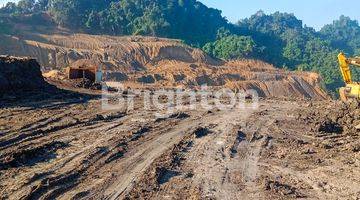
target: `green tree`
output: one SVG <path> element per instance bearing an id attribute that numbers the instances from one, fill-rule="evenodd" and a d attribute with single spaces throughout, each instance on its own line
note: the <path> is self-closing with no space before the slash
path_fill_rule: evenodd
<path id="1" fill-rule="evenodd" d="M 23 14 L 28 14 L 33 12 L 35 4 L 35 0 L 20 0 L 18 3 L 17 8 L 18 6 L 19 11 Z"/>
<path id="2" fill-rule="evenodd" d="M 50 0 L 37 0 L 34 6 L 34 12 L 39 12 L 46 11 L 48 9 L 49 1 Z"/>
<path id="3" fill-rule="evenodd" d="M 167 30 L 170 26 L 170 25 L 164 18 L 159 7 L 155 6 L 153 8 L 149 9 L 147 9 L 143 16 L 138 18 L 134 20 L 134 26 L 135 30 L 133 34 L 137 35 L 141 35 L 162 36 L 166 36 Z"/>
<path id="4" fill-rule="evenodd" d="M 203 50 L 214 57 L 216 57 L 226 59 L 237 59 L 241 58 L 252 57 L 255 53 L 256 46 L 254 41 L 253 41 L 251 37 L 245 36 L 241 36 L 232 35 L 224 37 L 223 37 L 216 41 L 212 43 L 207 43 L 203 48 Z"/>
<path id="5" fill-rule="evenodd" d="M 337 20 L 333 21 L 333 23 L 328 25 L 326 25 L 320 30 L 320 34 L 321 34 L 323 39 L 325 40 L 329 40 L 334 48 L 340 49 L 348 53 L 353 54 L 355 53 L 355 49 L 360 47 L 360 27 L 357 20 L 352 20 L 348 17 L 342 16 Z"/>
<path id="6" fill-rule="evenodd" d="M 232 34 L 230 30 L 224 27 L 221 27 L 217 32 L 216 39 L 217 37 L 217 41 L 218 40 L 225 37 L 231 36 Z"/>
<path id="7" fill-rule="evenodd" d="M 14 14 L 18 12 L 18 8 L 16 4 L 12 2 L 8 2 L 3 8 L 0 8 L 0 12 L 4 14 Z"/>
<path id="8" fill-rule="evenodd" d="M 85 24 L 86 26 L 89 30 L 89 31 L 94 32 L 98 31 L 100 27 L 99 28 L 100 24 L 100 19 L 97 12 L 93 11 L 91 11 L 91 13 L 89 15 Z"/>
<path id="9" fill-rule="evenodd" d="M 207 7 L 201 3 L 195 0 L 120 0 L 116 1 L 108 0 L 103 1 L 95 0 L 50 0 L 48 6 L 51 14 L 57 24 L 74 29 L 86 30 L 90 32 L 94 32 L 93 27 L 97 27 L 96 32 L 115 35 L 128 34 L 134 34 L 158 36 L 181 39 L 188 43 L 199 47 L 208 42 L 215 40 L 217 32 L 219 28 L 228 26 L 226 19 L 221 16 L 221 11 Z"/>
<path id="10" fill-rule="evenodd" d="M 12 27 L 11 26 L 7 21 L 6 23 L 6 19 L 0 17 L 0 28 L 1 26 L 0 30 L 0 34 L 10 34 L 11 32 Z"/>
<path id="11" fill-rule="evenodd" d="M 78 14 L 80 11 L 78 10 L 79 4 L 76 0 L 51 0 L 49 6 L 49 10 L 54 19 L 60 26 L 77 27 L 80 25 L 79 21 L 81 21 Z"/>

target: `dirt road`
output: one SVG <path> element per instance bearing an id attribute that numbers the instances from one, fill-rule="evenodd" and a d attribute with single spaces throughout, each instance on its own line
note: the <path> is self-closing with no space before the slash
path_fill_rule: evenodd
<path id="1" fill-rule="evenodd" d="M 180 111 L 162 118 L 156 117 L 153 110 L 144 110 L 138 103 L 132 111 L 119 110 L 111 111 L 102 111 L 100 99 L 94 98 L 75 98 L 72 95 L 48 102 L 36 103 L 29 102 L 0 108 L 0 193 L 2 199 L 89 199 L 128 199 L 141 197 L 147 199 L 266 199 L 270 198 L 279 199 L 304 198 L 313 199 L 360 199 L 360 185 L 359 150 L 355 148 L 359 143 L 359 135 L 350 136 L 338 134 L 317 135 L 306 121 L 299 118 L 299 114 L 308 109 L 308 102 L 297 102 L 274 100 L 262 100 L 257 109 L 236 109 L 229 111 L 207 110 Z M 331 148 L 325 144 L 333 144 Z"/>

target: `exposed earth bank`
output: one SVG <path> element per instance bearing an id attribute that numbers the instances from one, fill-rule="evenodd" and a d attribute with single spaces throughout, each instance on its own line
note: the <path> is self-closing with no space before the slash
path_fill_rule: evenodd
<path id="1" fill-rule="evenodd" d="M 30 56 L 36 58 L 43 67 L 43 70 L 61 70 L 79 60 L 86 59 L 96 63 L 101 62 L 104 67 L 105 74 L 104 81 L 121 81 L 126 87 L 139 88 L 188 88 L 199 89 L 201 85 L 207 85 L 212 87 L 227 88 L 235 90 L 246 90 L 253 89 L 257 91 L 261 97 L 282 97 L 326 99 L 327 95 L 322 89 L 321 78 L 316 73 L 302 72 L 291 72 L 279 69 L 264 62 L 252 60 L 224 61 L 211 58 L 200 50 L 184 45 L 180 41 L 160 38 L 144 37 L 124 37 L 98 36 L 82 34 L 43 34 L 26 33 L 13 36 L 0 35 L 0 40 L 5 44 L 0 46 L 0 54 L 5 54 L 23 56 Z"/>

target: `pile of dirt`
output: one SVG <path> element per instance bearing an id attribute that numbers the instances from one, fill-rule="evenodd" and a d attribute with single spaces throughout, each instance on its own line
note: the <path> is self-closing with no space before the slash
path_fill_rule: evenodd
<path id="1" fill-rule="evenodd" d="M 321 103 L 313 103 L 309 105 L 307 112 L 300 113 L 299 118 L 305 122 L 310 124 L 314 131 L 320 134 L 342 134 L 350 136 L 353 135 L 359 135 L 360 131 L 357 127 L 360 123 L 360 101 L 352 101 L 347 103 L 341 102 L 335 101 L 337 102 Z"/>
<path id="2" fill-rule="evenodd" d="M 76 79 L 68 81 L 72 84 L 73 87 L 78 88 L 82 88 L 94 90 L 100 90 L 102 89 L 102 85 L 100 83 L 96 83 L 86 78 L 82 78 L 80 79 Z"/>
<path id="3" fill-rule="evenodd" d="M 57 70 L 51 70 L 42 74 L 44 78 L 56 80 L 56 79 L 61 80 L 65 80 L 66 76 L 66 74 L 61 71 Z"/>
<path id="4" fill-rule="evenodd" d="M 0 56 L 0 94 L 13 93 L 17 93 L 23 91 L 27 91 L 43 89 L 49 86 L 44 79 L 40 70 L 40 66 L 35 59 L 29 58 L 25 58 L 5 56 Z"/>
<path id="5" fill-rule="evenodd" d="M 315 146 L 328 152 L 340 152 L 349 154 L 349 155 L 360 152 L 360 131 L 359 127 L 360 123 L 360 106 L 359 102 L 355 101 L 349 103 L 337 102 L 328 102 L 325 101 L 321 102 L 314 102 L 308 105 L 297 115 L 300 122 L 307 125 L 311 129 L 310 136 L 319 139 L 315 144 Z M 312 151 L 307 152 L 311 153 Z"/>
<path id="6" fill-rule="evenodd" d="M 106 81 L 121 81 L 126 87 L 135 88 L 193 88 L 198 89 L 202 85 L 222 88 L 226 87 L 235 90 L 256 90 L 261 97 L 282 97 L 301 98 L 324 99 L 328 98 L 327 94 L 322 90 L 321 79 L 317 73 L 297 72 L 291 72 L 279 69 L 267 63 L 254 60 L 248 60 L 226 61 L 214 59 L 199 49 L 192 48 L 176 40 L 152 37 L 123 37 L 76 34 L 56 34 L 50 35 L 46 34 L 24 33 L 19 36 L 0 36 L 0 40 L 6 45 L 0 46 L 0 53 L 29 56 L 36 57 L 42 66 L 53 69 L 63 69 L 82 59 L 91 60 L 93 64 L 100 63 L 105 66 Z"/>

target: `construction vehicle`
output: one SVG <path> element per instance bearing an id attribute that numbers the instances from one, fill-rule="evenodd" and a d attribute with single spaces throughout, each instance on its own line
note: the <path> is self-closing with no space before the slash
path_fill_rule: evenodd
<path id="1" fill-rule="evenodd" d="M 340 53 L 338 56 L 339 63 L 341 72 L 345 83 L 347 83 L 345 87 L 340 88 L 339 92 L 340 94 L 340 99 L 345 102 L 349 100 L 350 99 L 355 99 L 360 100 L 360 83 L 356 82 L 353 82 L 351 73 L 350 68 L 351 64 L 355 66 L 360 67 L 360 57 L 351 58 L 347 58 L 344 53 Z"/>

